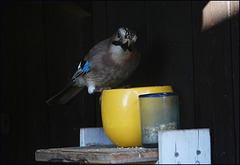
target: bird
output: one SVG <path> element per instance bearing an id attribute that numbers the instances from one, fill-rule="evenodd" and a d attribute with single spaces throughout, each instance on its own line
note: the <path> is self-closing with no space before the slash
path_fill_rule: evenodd
<path id="1" fill-rule="evenodd" d="M 68 104 L 83 88 L 87 87 L 89 95 L 97 92 L 101 92 L 106 89 L 110 89 L 115 88 L 121 83 L 125 80 L 129 78 L 139 65 L 140 60 L 141 56 L 135 45 L 137 38 L 136 32 L 127 27 L 120 27 L 112 36 L 106 39 L 101 41 L 92 47 L 85 57 L 81 61 L 78 66 L 76 71 L 69 82 L 60 92 L 50 98 L 45 102 L 49 105 L 56 103 L 63 105 Z"/>

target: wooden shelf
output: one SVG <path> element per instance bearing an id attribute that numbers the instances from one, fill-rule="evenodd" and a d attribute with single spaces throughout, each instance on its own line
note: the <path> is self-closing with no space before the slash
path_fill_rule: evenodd
<path id="1" fill-rule="evenodd" d="M 57 162 L 80 163 L 102 163 L 106 164 L 110 163 L 112 164 L 117 163 L 137 163 L 150 162 L 154 162 L 158 161 L 158 148 L 144 148 L 140 147 L 128 148 L 121 148 L 110 146 L 93 146 L 89 147 L 74 147 L 60 148 L 44 149 L 40 149 L 35 152 L 35 157 L 36 161 L 47 162 Z"/>

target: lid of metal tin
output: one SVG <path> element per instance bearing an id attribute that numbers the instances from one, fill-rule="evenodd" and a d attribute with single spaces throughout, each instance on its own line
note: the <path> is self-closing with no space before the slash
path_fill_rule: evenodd
<path id="1" fill-rule="evenodd" d="M 175 92 L 170 92 L 168 93 L 155 93 L 147 94 L 139 95 L 139 98 L 152 97 L 160 97 L 173 96 L 177 96 L 177 93 Z"/>

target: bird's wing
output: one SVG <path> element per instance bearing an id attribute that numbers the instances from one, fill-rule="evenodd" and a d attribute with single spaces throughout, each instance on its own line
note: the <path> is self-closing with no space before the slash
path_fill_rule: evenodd
<path id="1" fill-rule="evenodd" d="M 78 69 L 77 70 L 72 77 L 72 81 L 73 81 L 78 77 L 81 75 L 85 74 L 91 71 L 91 63 L 88 61 L 81 61 L 78 66 Z"/>
<path id="2" fill-rule="evenodd" d="M 98 54 L 98 56 L 101 51 L 102 53 L 103 48 L 105 48 L 109 39 L 105 39 L 107 40 L 104 40 L 95 45 L 88 53 L 80 63 L 79 63 L 77 71 L 75 72 L 72 78 L 73 79 L 74 79 L 78 77 L 83 74 L 88 73 L 90 70 L 91 72 L 91 62 L 94 57 L 94 56 Z"/>
<path id="3" fill-rule="evenodd" d="M 60 104 L 66 104 L 70 101 L 71 101 L 73 97 L 74 97 L 82 90 L 84 86 L 83 84 L 78 84 L 77 86 L 73 85 L 77 82 L 78 83 L 76 80 L 76 78 L 91 71 L 91 63 L 87 61 L 85 63 L 84 61 L 79 63 L 77 71 L 74 74 L 71 81 L 65 86 L 65 88 L 55 95 L 46 101 L 47 104 L 52 104 L 57 101 Z"/>
<path id="4" fill-rule="evenodd" d="M 95 45 L 88 53 L 84 58 L 84 61 L 88 61 L 91 62 L 91 60 L 95 55 L 99 55 L 104 50 L 105 53 L 107 50 L 108 45 L 110 38 L 105 40 L 104 40 Z"/>

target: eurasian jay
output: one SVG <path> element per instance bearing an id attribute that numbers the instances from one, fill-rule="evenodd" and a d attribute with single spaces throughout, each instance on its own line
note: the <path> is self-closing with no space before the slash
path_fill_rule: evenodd
<path id="1" fill-rule="evenodd" d="M 134 45 L 137 39 L 136 33 L 128 28 L 124 27 L 120 27 L 118 31 L 109 38 L 100 42 L 93 47 L 79 64 L 77 70 L 72 77 L 71 81 L 67 85 L 64 89 L 46 101 L 47 104 L 51 104 L 56 101 L 60 104 L 66 104 L 76 96 L 84 87 L 88 87 L 88 93 L 92 94 L 95 92 L 101 92 L 105 89 L 113 88 L 118 86 L 121 82 L 127 79 L 133 72 L 137 67 L 140 61 L 140 55 Z"/>

